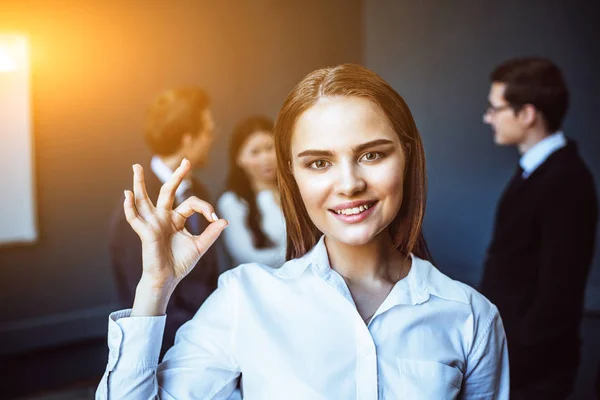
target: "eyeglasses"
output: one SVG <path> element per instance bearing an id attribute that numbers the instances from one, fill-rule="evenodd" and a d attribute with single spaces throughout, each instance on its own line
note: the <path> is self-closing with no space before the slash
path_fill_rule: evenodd
<path id="1" fill-rule="evenodd" d="M 492 104 L 488 104 L 484 114 L 487 115 L 494 115 L 500 112 L 505 110 L 512 109 L 513 105 L 508 104 L 499 106 L 493 106 Z"/>

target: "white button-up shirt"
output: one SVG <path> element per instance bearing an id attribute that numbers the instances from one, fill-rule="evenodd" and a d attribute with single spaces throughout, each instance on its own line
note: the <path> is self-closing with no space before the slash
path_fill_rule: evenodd
<path id="1" fill-rule="evenodd" d="M 170 179 L 174 171 L 173 171 L 157 156 L 153 156 L 150 163 L 150 167 L 159 180 L 164 184 Z M 182 202 L 186 199 L 184 195 L 185 191 L 186 191 L 192 187 L 192 182 L 188 179 L 183 179 L 181 183 L 176 190 L 176 198 L 178 203 Z"/>
<path id="2" fill-rule="evenodd" d="M 566 146 L 567 141 L 563 133 L 559 131 L 546 137 L 532 147 L 525 153 L 521 157 L 519 162 L 521 167 L 523 170 L 523 178 L 526 179 L 552 154 L 556 151 Z"/>
<path id="3" fill-rule="evenodd" d="M 219 199 L 217 205 L 218 215 L 229 222 L 227 229 L 223 231 L 222 236 L 229 255 L 232 259 L 234 266 L 250 262 L 254 262 L 277 268 L 284 264 L 286 255 L 286 231 L 285 220 L 280 206 L 276 201 L 271 190 L 263 190 L 256 194 L 256 203 L 260 216 L 260 223 L 262 231 L 272 243 L 272 247 L 262 248 L 255 248 L 253 241 L 253 235 L 246 222 L 249 211 L 247 203 L 231 191 L 225 192 Z"/>
<path id="4" fill-rule="evenodd" d="M 113 313 L 109 318 L 109 361 L 96 395 L 96 399 L 227 399 L 241 374 L 244 399 L 351 399 L 364 400 L 387 399 L 425 400 L 458 399 L 509 399 L 509 374 L 506 341 L 502 324 L 497 308 L 472 288 L 445 276 L 428 262 L 412 256 L 412 267 L 408 275 L 396 284 L 367 325 L 362 321 L 344 279 L 330 267 L 324 241 L 323 237 L 313 250 L 303 257 L 287 262 L 278 270 L 255 264 L 246 264 L 221 274 L 218 288 L 201 307 L 195 316 L 178 331 L 174 347 L 169 350 L 159 366 L 158 359 L 165 317 L 129 317 L 129 310 Z"/>

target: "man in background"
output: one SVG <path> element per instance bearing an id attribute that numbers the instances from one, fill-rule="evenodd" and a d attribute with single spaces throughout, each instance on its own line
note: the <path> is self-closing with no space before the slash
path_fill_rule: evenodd
<path id="1" fill-rule="evenodd" d="M 188 159 L 193 167 L 201 167 L 205 164 L 213 139 L 214 122 L 209 108 L 209 98 L 203 90 L 193 87 L 167 91 L 160 95 L 147 110 L 144 131 L 144 139 L 153 154 L 148 167 L 144 168 L 146 188 L 150 198 L 156 202 L 162 184 L 166 182 L 184 158 Z M 218 264 L 217 255 L 213 246 L 206 252 L 192 271 L 176 288 L 167 308 L 166 326 L 164 331 L 162 354 L 173 345 L 176 331 L 185 322 L 191 319 L 205 299 L 216 289 L 218 273 Z M 132 308 L 136 287 L 142 275 L 142 252 L 140 239 L 126 221 L 121 201 L 111 225 L 110 255 L 118 292 L 123 307 Z M 176 193 L 176 206 L 190 196 L 196 196 L 204 200 L 210 200 L 207 192 L 203 185 L 189 175 L 179 187 Z M 208 224 L 201 215 L 195 214 L 186 221 L 186 229 L 193 234 L 200 234 Z"/>
<path id="2" fill-rule="evenodd" d="M 521 156 L 517 170 L 505 190 L 497 207 L 493 235 L 486 257 L 480 291 L 499 307 L 506 331 L 511 371 L 511 399 L 566 399 L 573 389 L 580 357 L 580 324 L 583 312 L 585 287 L 593 256 L 597 219 L 597 199 L 592 175 L 580 156 L 575 142 L 565 137 L 560 129 L 569 104 L 569 94 L 562 73 L 552 61 L 540 58 L 510 59 L 491 73 L 492 86 L 489 95 L 489 104 L 483 120 L 493 128 L 496 144 L 516 146 Z"/>

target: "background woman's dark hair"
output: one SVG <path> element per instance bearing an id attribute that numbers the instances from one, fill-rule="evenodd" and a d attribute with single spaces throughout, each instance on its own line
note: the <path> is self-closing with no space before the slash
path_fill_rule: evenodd
<path id="1" fill-rule="evenodd" d="M 558 66 L 548 59 L 532 57 L 528 58 L 520 58 L 508 60 L 499 66 L 491 73 L 490 78 L 492 82 L 497 82 L 506 84 L 504 95 L 505 100 L 510 103 L 515 112 L 519 112 L 524 105 L 531 104 L 542 114 L 548 130 L 552 133 L 558 131 L 561 127 L 569 105 L 569 92 L 564 77 Z"/>
<path id="2" fill-rule="evenodd" d="M 248 208 L 248 213 L 246 219 L 246 224 L 252 234 L 254 248 L 264 248 L 271 247 L 274 245 L 261 229 L 261 217 L 256 200 L 256 194 L 253 189 L 249 178 L 242 168 L 238 165 L 237 160 L 241 149 L 251 135 L 258 132 L 266 132 L 272 135 L 273 125 L 273 121 L 267 117 L 261 116 L 252 116 L 238 124 L 234 130 L 230 143 L 229 150 L 229 172 L 226 184 L 226 189 L 233 192 L 247 204 Z"/>

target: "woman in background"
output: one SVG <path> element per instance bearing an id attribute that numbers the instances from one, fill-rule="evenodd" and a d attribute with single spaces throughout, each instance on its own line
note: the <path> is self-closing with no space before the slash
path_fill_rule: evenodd
<path id="1" fill-rule="evenodd" d="M 273 121 L 263 116 L 253 116 L 241 122 L 235 129 L 230 144 L 230 164 L 226 191 L 219 200 L 217 206 L 220 215 L 230 223 L 229 229 L 224 232 L 225 245 L 234 265 L 252 262 L 256 262 L 276 268 L 281 266 L 285 261 L 285 247 L 286 241 L 285 224 L 280 204 L 276 173 L 276 160 L 273 135 Z"/>

